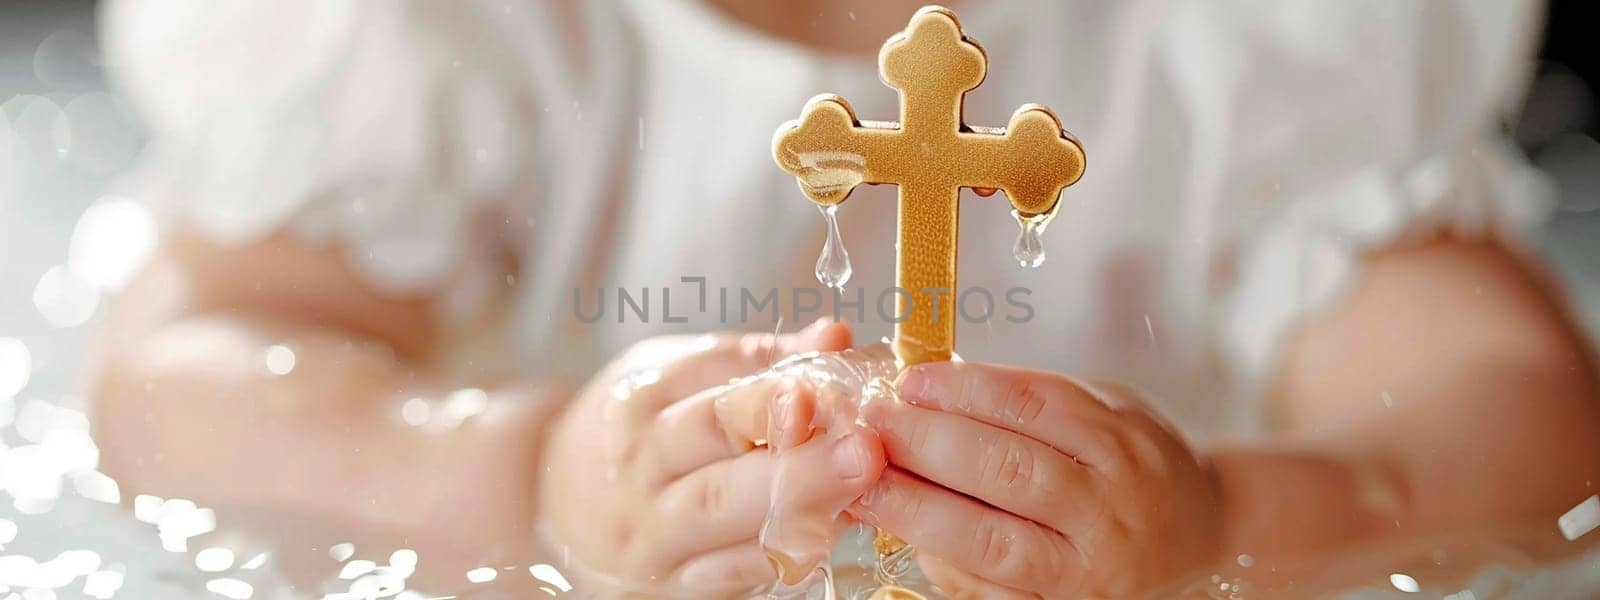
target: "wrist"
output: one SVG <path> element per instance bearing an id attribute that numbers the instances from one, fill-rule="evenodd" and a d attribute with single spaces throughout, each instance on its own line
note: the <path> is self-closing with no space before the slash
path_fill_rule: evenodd
<path id="1" fill-rule="evenodd" d="M 1252 557 L 1241 562 L 1313 557 L 1393 532 L 1405 513 L 1405 497 L 1399 476 L 1380 461 L 1354 456 L 1295 450 L 1227 449 L 1211 453 L 1209 462 L 1218 483 L 1222 532 L 1221 555 L 1230 566 L 1240 554 Z"/>

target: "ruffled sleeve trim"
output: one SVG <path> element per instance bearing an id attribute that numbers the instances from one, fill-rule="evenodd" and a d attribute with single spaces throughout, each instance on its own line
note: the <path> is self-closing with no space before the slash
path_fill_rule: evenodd
<path id="1" fill-rule="evenodd" d="M 1294 199 L 1262 225 L 1262 236 L 1243 247 L 1235 286 L 1222 304 L 1221 324 L 1224 356 L 1249 397 L 1259 396 L 1280 364 L 1281 347 L 1297 323 L 1327 308 L 1356 282 L 1363 257 L 1373 251 L 1443 232 L 1469 239 L 1491 237 L 1519 246 L 1551 215 L 1556 203 L 1553 184 L 1512 149 L 1484 135 L 1397 170 L 1375 166 L 1350 177 L 1344 185 Z M 1240 413 L 1260 420 L 1261 411 L 1245 406 Z"/>

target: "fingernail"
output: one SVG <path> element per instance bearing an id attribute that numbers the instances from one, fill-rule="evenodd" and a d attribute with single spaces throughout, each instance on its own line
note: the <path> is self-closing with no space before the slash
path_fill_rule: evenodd
<path id="1" fill-rule="evenodd" d="M 901 398 L 914 404 L 928 405 L 937 404 L 936 399 L 929 397 L 930 378 L 922 367 L 912 367 L 902 372 L 896 384 L 896 390 Z"/>
<path id="2" fill-rule="evenodd" d="M 842 479 L 855 479 L 864 476 L 867 456 L 861 442 L 860 435 L 855 432 L 841 437 L 833 442 L 833 458 L 837 474 Z"/>

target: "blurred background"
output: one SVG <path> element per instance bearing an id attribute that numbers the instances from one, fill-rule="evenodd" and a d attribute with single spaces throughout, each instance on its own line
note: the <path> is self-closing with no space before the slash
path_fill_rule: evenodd
<path id="1" fill-rule="evenodd" d="M 115 485 L 94 470 L 94 449 L 81 418 L 82 402 L 74 390 L 87 345 L 115 290 L 155 244 L 154 222 L 143 208 L 109 193 L 118 177 L 137 161 L 142 143 L 140 127 L 105 83 L 96 44 L 94 1 L 0 0 L 0 289 L 0 487 L 11 496 L 0 495 L 0 598 L 11 598 L 3 582 L 23 572 L 16 556 L 30 556 L 84 580 L 57 591 L 64 597 L 109 597 L 119 589 L 140 590 L 128 597 L 198 597 L 205 590 L 227 597 L 279 597 L 266 581 L 268 570 L 234 568 L 228 577 L 203 574 L 187 554 L 170 551 L 189 535 L 206 533 L 211 526 L 204 511 L 182 511 L 186 522 L 164 525 L 154 512 L 131 517 L 111 503 L 119 499 Z M 1534 81 L 1521 114 L 1508 132 L 1559 187 L 1561 207 L 1540 237 L 1540 250 L 1557 272 L 1591 331 L 1600 331 L 1600 69 L 1582 1 L 1553 3 Z"/>

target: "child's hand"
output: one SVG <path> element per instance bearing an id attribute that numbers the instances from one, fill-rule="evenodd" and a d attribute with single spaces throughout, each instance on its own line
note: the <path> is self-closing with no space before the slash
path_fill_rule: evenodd
<path id="1" fill-rule="evenodd" d="M 958 595 L 991 598 L 1128 598 L 1146 594 L 1212 562 L 1219 551 L 1222 522 L 1218 484 L 1212 470 L 1168 427 L 1144 409 L 1134 392 L 1114 386 L 1089 387 L 1056 375 L 980 364 L 930 363 L 907 370 L 897 386 L 905 403 L 876 403 L 865 407 L 866 418 L 879 432 L 891 464 L 876 485 L 850 509 L 857 518 L 891 532 L 916 546 L 930 579 Z"/>
<path id="2" fill-rule="evenodd" d="M 614 579 L 598 584 L 636 590 L 688 593 L 698 598 L 745 592 L 774 582 L 776 574 L 756 539 L 770 502 L 770 486 L 778 458 L 757 444 L 796 449 L 784 452 L 784 471 L 806 481 L 804 502 L 845 507 L 871 485 L 883 467 L 882 447 L 869 430 L 846 436 L 835 443 L 800 444 L 809 438 L 814 403 L 807 390 L 776 378 L 760 378 L 729 384 L 730 380 L 755 374 L 787 355 L 812 351 L 836 351 L 850 347 L 850 331 L 841 324 L 819 323 L 794 336 L 734 335 L 658 339 L 641 343 L 595 377 L 556 427 L 543 461 L 546 476 L 541 485 L 541 513 L 547 535 L 569 553 L 575 570 Z"/>

